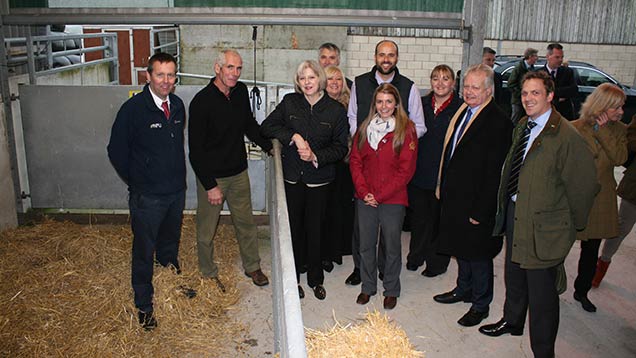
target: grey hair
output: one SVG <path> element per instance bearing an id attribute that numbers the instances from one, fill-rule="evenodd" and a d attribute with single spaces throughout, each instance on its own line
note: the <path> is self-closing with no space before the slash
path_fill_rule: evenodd
<path id="1" fill-rule="evenodd" d="M 524 52 L 524 59 L 529 59 L 529 58 L 538 54 L 538 50 L 533 48 L 527 48 Z"/>
<path id="2" fill-rule="evenodd" d="M 486 88 L 490 88 L 494 93 L 494 72 L 492 68 L 488 66 L 481 64 L 477 64 L 469 67 L 466 72 L 464 79 L 470 74 L 480 72 L 485 74 L 485 79 L 484 84 Z"/>
<path id="3" fill-rule="evenodd" d="M 236 54 L 239 58 L 241 57 L 239 53 L 234 49 L 225 49 L 221 51 L 220 51 L 215 60 L 214 63 L 215 67 L 218 64 L 221 68 L 226 62 L 226 54 L 231 53 Z"/>
<path id="4" fill-rule="evenodd" d="M 327 77 L 324 70 L 316 61 L 312 60 L 307 60 L 300 63 L 297 69 L 295 79 L 294 77 L 295 91 L 298 93 L 302 93 L 302 89 L 300 84 L 299 79 L 303 71 L 308 68 L 312 70 L 317 76 L 319 80 L 319 90 L 322 91 L 326 88 Z"/>

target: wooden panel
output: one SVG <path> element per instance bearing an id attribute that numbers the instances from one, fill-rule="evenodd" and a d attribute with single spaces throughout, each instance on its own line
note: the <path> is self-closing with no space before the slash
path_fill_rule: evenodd
<path id="1" fill-rule="evenodd" d="M 148 63 L 148 60 L 151 55 L 150 50 L 150 30 L 144 29 L 133 29 L 133 47 L 134 67 L 147 67 Z"/>
<path id="2" fill-rule="evenodd" d="M 87 48 L 101 46 L 103 45 L 103 40 L 99 38 L 85 38 L 84 41 L 84 47 Z M 97 60 L 103 58 L 103 51 L 97 52 L 90 52 L 85 54 L 85 59 L 87 62 Z M 94 33 L 100 33 L 103 31 L 100 29 L 96 29 L 84 28 L 83 31 L 85 34 Z"/>
<path id="3" fill-rule="evenodd" d="M 117 41 L 119 61 L 119 83 L 122 85 L 128 85 L 132 84 L 131 69 L 130 44 L 129 30 L 105 30 L 108 32 L 112 32 L 117 33 Z"/>

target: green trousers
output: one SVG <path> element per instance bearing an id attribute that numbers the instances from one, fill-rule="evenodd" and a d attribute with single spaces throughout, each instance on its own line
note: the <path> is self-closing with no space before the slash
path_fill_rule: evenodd
<path id="1" fill-rule="evenodd" d="M 217 183 L 223 194 L 225 200 L 228 204 L 238 243 L 244 271 L 251 272 L 260 269 L 260 259 L 258 250 L 257 231 L 252 212 L 250 183 L 247 169 L 234 176 L 216 179 Z M 214 260 L 214 238 L 223 204 L 217 205 L 211 205 L 207 199 L 207 192 L 197 179 L 197 204 L 196 227 L 199 269 L 203 277 L 218 277 L 218 268 Z"/>

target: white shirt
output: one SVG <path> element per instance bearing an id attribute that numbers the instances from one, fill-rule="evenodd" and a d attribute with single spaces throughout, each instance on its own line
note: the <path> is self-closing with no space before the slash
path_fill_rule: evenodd
<path id="1" fill-rule="evenodd" d="M 149 89 L 153 99 L 157 107 L 163 112 L 164 110 L 162 106 L 162 104 L 164 101 L 152 91 L 151 87 L 149 85 Z M 165 101 L 168 102 L 168 108 L 170 108 L 170 105 L 169 96 L 167 96 Z"/>
<path id="2" fill-rule="evenodd" d="M 547 123 L 552 111 L 551 108 L 543 114 L 542 114 L 535 119 L 528 118 L 528 120 L 532 120 L 537 125 L 531 129 L 530 134 L 527 145 L 525 149 L 524 156 L 524 161 L 530 147 L 541 132 Z"/>
<path id="3" fill-rule="evenodd" d="M 409 117 L 415 125 L 418 138 L 422 137 L 426 133 L 427 129 L 425 123 L 423 110 L 420 93 L 414 82 L 410 90 L 408 102 L 408 107 Z M 357 102 L 355 80 L 351 88 L 350 99 L 348 109 L 348 116 L 351 136 L 354 136 L 357 129 Z M 395 71 L 389 80 L 383 80 L 376 70 L 375 77 L 378 85 L 385 83 L 391 83 L 394 77 Z"/>
<path id="4" fill-rule="evenodd" d="M 551 108 L 548 111 L 534 119 L 529 118 L 527 119 L 532 121 L 537 124 L 531 129 L 529 138 L 524 153 L 524 161 L 529 149 L 532 145 L 535 140 L 541 132 L 547 123 L 552 111 Z M 512 202 L 516 202 L 517 194 L 513 194 L 511 198 Z"/>
<path id="5" fill-rule="evenodd" d="M 453 135 L 452 142 L 452 146 L 451 157 L 454 153 L 454 151 L 460 138 L 458 138 L 459 130 L 462 126 L 466 120 L 467 115 L 468 113 L 468 109 L 461 121 L 457 127 L 458 128 Z M 479 110 L 480 106 L 475 106 L 477 107 L 468 107 L 471 111 L 472 112 L 471 117 L 471 121 L 475 118 L 475 113 Z M 466 131 L 466 129 L 464 129 L 464 134 Z"/>

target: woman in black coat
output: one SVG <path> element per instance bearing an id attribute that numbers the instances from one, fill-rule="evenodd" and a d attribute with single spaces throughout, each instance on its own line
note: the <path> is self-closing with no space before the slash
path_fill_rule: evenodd
<path id="1" fill-rule="evenodd" d="M 314 61 L 304 61 L 299 65 L 295 78 L 295 93 L 287 94 L 276 108 L 261 124 L 261 134 L 265 137 L 278 139 L 283 146 L 282 153 L 283 172 L 296 270 L 298 280 L 301 267 L 306 264 L 308 268 L 307 275 L 308 285 L 313 289 L 315 297 L 322 300 L 326 297 L 326 291 L 323 285 L 324 275 L 321 263 L 321 242 L 325 225 L 327 197 L 329 185 L 335 178 L 335 163 L 343 158 L 348 150 L 347 144 L 349 128 L 345 109 L 340 103 L 329 97 L 325 91 L 326 77 L 324 70 Z M 298 289 L 300 298 L 304 298 L 304 292 L 299 283 Z"/>
<path id="2" fill-rule="evenodd" d="M 443 64 L 435 67 L 430 74 L 431 92 L 422 98 L 422 102 L 427 131 L 419 140 L 416 172 L 408 186 L 410 223 L 411 235 L 406 268 L 411 271 L 415 271 L 426 262 L 426 268 L 421 274 L 427 277 L 433 277 L 445 272 L 450 260 L 450 256 L 438 254 L 436 237 L 439 215 L 439 201 L 435 196 L 435 191 L 444 141 L 448 126 L 452 117 L 463 102 L 453 90 L 455 82 L 454 71 L 448 66 Z"/>

